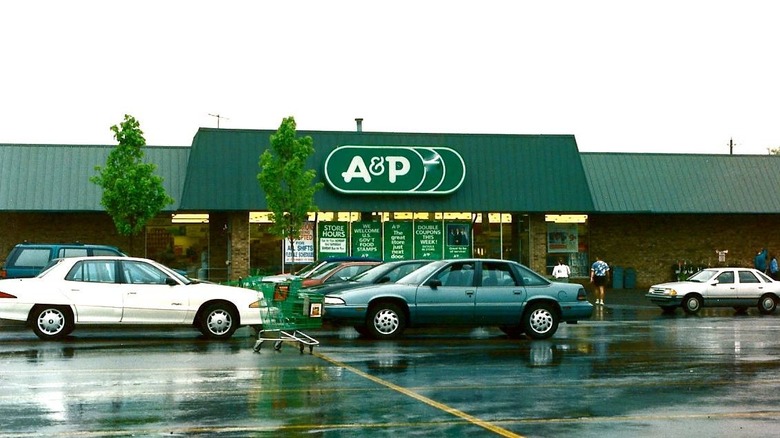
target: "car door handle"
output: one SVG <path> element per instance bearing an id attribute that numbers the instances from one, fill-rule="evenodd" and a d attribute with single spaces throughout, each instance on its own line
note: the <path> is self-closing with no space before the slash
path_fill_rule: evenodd
<path id="1" fill-rule="evenodd" d="M 137 293 L 132 291 L 127 293 L 129 295 L 136 295 Z"/>
<path id="2" fill-rule="evenodd" d="M 471 296 L 469 297 L 473 296 L 474 292 L 473 290 L 468 290 L 464 293 L 466 293 L 466 295 Z"/>

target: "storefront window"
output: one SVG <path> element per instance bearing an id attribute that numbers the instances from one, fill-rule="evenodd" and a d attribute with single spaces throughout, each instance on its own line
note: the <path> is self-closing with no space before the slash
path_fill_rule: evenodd
<path id="1" fill-rule="evenodd" d="M 546 262 L 547 274 L 551 275 L 553 268 L 560 259 L 570 267 L 572 277 L 587 277 L 589 274 L 587 240 L 587 215 L 546 215 L 545 219 L 547 224 L 547 253 Z"/>
<path id="2" fill-rule="evenodd" d="M 183 271 L 193 278 L 198 278 L 199 272 L 207 261 L 203 257 L 208 249 L 208 223 L 175 223 L 169 220 L 159 218 L 154 220 L 146 227 L 145 242 L 145 251 L 146 257 L 157 261 L 169 267 Z"/>

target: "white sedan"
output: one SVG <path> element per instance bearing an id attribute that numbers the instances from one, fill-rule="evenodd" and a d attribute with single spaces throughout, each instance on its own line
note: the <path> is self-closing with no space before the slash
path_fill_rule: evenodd
<path id="1" fill-rule="evenodd" d="M 758 270 L 746 268 L 725 267 L 705 269 L 693 275 L 684 281 L 665 283 L 651 286 L 646 296 L 651 302 L 658 305 L 666 311 L 672 311 L 679 306 L 688 314 L 695 314 L 703 307 L 732 307 L 739 311 L 743 311 L 750 307 L 757 307 L 762 314 L 770 314 L 774 312 L 780 299 L 780 282 L 776 282 Z"/>
<path id="2" fill-rule="evenodd" d="M 121 257 L 79 257 L 55 260 L 35 278 L 0 280 L 0 319 L 27 322 L 39 338 L 46 340 L 63 339 L 78 326 L 93 325 L 177 325 L 196 326 L 208 339 L 227 339 L 242 325 L 261 325 L 260 307 L 266 305 L 256 291 L 247 289 L 193 281 L 160 264 L 148 259 Z"/>

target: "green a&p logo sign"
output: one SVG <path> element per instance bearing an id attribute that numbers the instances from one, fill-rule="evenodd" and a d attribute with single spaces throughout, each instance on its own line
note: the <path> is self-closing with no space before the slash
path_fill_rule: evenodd
<path id="1" fill-rule="evenodd" d="M 461 156 L 451 148 L 443 147 L 413 146 L 365 146 L 343 145 L 330 152 L 325 162 L 325 178 L 334 189 L 343 193 L 368 194 L 445 194 L 453 192 L 460 187 L 465 177 L 465 164 Z"/>

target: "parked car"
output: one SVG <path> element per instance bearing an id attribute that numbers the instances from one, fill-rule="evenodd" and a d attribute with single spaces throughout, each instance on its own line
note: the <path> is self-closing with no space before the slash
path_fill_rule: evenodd
<path id="1" fill-rule="evenodd" d="M 328 282 L 308 288 L 307 292 L 315 292 L 324 295 L 333 292 L 369 285 L 375 284 L 393 283 L 417 269 L 429 263 L 431 260 L 405 260 L 401 261 L 394 261 L 379 264 L 354 276 L 342 281 L 336 281 Z"/>
<path id="2" fill-rule="evenodd" d="M 0 281 L 0 319 L 27 322 L 38 337 L 44 340 L 63 339 L 77 327 L 91 325 L 176 325 L 197 327 L 208 339 L 225 339 L 231 337 L 240 325 L 261 325 L 259 306 L 263 304 L 254 290 L 194 281 L 180 275 L 175 271 L 151 260 L 138 258 L 97 256 L 57 259 L 35 278 L 17 279 Z"/>
<path id="3" fill-rule="evenodd" d="M 335 262 L 327 264 L 315 271 L 310 275 L 302 279 L 302 287 L 309 287 L 322 284 L 337 282 L 342 282 L 381 263 L 378 261 L 345 261 L 343 262 Z"/>
<path id="4" fill-rule="evenodd" d="M 380 262 L 383 260 L 372 258 L 349 256 L 335 256 L 322 259 L 319 259 L 306 265 L 294 273 L 284 273 L 262 277 L 262 282 L 272 282 L 276 283 L 290 280 L 293 277 L 307 278 L 320 270 L 338 263 L 356 261 L 365 261 Z"/>
<path id="5" fill-rule="evenodd" d="M 497 326 L 509 336 L 518 337 L 524 333 L 532 339 L 547 339 L 556 332 L 560 322 L 575 323 L 592 315 L 593 307 L 587 300 L 585 289 L 580 284 L 553 283 L 519 263 L 503 260 L 479 259 L 455 259 L 431 262 L 392 284 L 374 285 L 330 293 L 324 296 L 324 319 L 338 325 L 351 325 L 362 334 L 381 339 L 398 338 L 407 327 L 429 326 Z"/>
<path id="6" fill-rule="evenodd" d="M 14 246 L 7 257 L 4 264 L 0 270 L 0 278 L 28 278 L 35 277 L 53 259 L 60 258 L 86 256 L 125 256 L 120 250 L 113 246 L 76 243 L 22 243 Z"/>
<path id="7" fill-rule="evenodd" d="M 780 282 L 776 282 L 759 270 L 747 268 L 727 267 L 723 268 L 711 268 L 702 270 L 683 281 L 664 283 L 651 286 L 646 296 L 652 303 L 656 304 L 666 311 L 672 311 L 678 307 L 682 307 L 687 314 L 697 314 L 702 307 L 732 307 L 739 311 L 743 311 L 750 307 L 757 307 L 762 314 L 770 314 L 774 312 L 780 299 Z"/>

